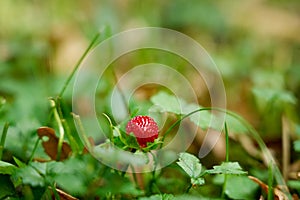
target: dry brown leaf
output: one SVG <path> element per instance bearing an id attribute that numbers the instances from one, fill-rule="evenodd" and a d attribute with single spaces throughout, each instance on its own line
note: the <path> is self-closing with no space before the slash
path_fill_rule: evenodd
<path id="1" fill-rule="evenodd" d="M 56 188 L 57 193 L 58 193 L 61 200 L 78 200 L 78 199 L 65 192 L 61 190 Z"/>
<path id="2" fill-rule="evenodd" d="M 37 131 L 39 138 L 43 140 L 42 144 L 44 148 L 44 151 L 49 155 L 52 160 L 56 160 L 58 151 L 58 143 L 59 139 L 55 134 L 55 133 L 54 129 L 47 127 L 40 127 Z M 60 156 L 60 160 L 65 160 L 71 153 L 72 152 L 70 146 L 65 142 L 63 142 L 62 147 L 61 155 Z M 43 138 L 46 137 L 49 139 L 46 141 L 44 141 Z"/>
<path id="3" fill-rule="evenodd" d="M 277 200 L 289 200 L 288 196 L 284 193 L 278 188 L 274 188 L 274 199 Z M 248 176 L 248 178 L 255 182 L 267 193 L 268 193 L 269 188 L 267 187 L 269 186 L 257 178 L 252 176 Z"/>

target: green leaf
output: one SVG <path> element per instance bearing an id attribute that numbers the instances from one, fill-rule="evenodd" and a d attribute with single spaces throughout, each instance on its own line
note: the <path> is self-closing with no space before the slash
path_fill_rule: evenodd
<path id="1" fill-rule="evenodd" d="M 133 133 L 127 134 L 124 130 L 120 129 L 119 130 L 120 135 L 119 137 L 120 139 L 127 147 L 136 149 L 140 149 L 140 147 L 134 134 Z"/>
<path id="2" fill-rule="evenodd" d="M 126 178 L 121 176 L 121 175 L 114 173 L 105 173 L 103 177 L 102 176 L 101 187 L 98 187 L 96 193 L 101 196 L 105 196 L 108 194 L 128 194 L 135 195 L 135 196 L 143 194 L 143 192 L 135 187 L 135 186 L 132 181 L 130 181 Z"/>
<path id="3" fill-rule="evenodd" d="M 225 194 L 232 199 L 243 199 L 247 200 L 258 199 L 256 195 L 259 188 L 258 184 L 257 184 L 244 175 L 239 176 L 235 175 L 231 175 L 219 174 L 214 177 L 213 182 L 216 185 L 222 185 L 224 184 L 225 176 L 227 176 L 225 191 Z"/>
<path id="4" fill-rule="evenodd" d="M 14 160 L 18 167 L 26 167 L 27 165 L 23 162 L 18 159 L 19 158 L 13 157 Z"/>
<path id="5" fill-rule="evenodd" d="M 13 199 L 8 196 L 12 196 L 16 193 L 13 183 L 12 183 L 9 175 L 0 175 L 0 199 Z"/>
<path id="6" fill-rule="evenodd" d="M 296 124 L 295 127 L 295 132 L 297 136 L 300 136 L 300 124 Z"/>
<path id="7" fill-rule="evenodd" d="M 0 96 L 0 110 L 5 103 L 6 103 L 6 99 L 4 97 Z"/>
<path id="8" fill-rule="evenodd" d="M 159 93 L 151 97 L 151 102 L 155 105 L 161 107 L 161 112 L 169 112 L 177 114 L 182 114 L 182 109 L 180 109 L 184 106 L 182 104 L 183 102 L 179 100 L 179 99 L 172 95 L 170 95 L 165 92 L 159 92 Z"/>
<path id="9" fill-rule="evenodd" d="M 300 191 L 300 181 L 298 180 L 289 180 L 287 183 L 289 187 L 294 189 Z"/>
<path id="10" fill-rule="evenodd" d="M 174 199 L 174 195 L 170 194 L 155 194 L 157 195 L 153 195 L 148 197 L 142 197 L 138 199 L 140 200 L 172 200 Z"/>
<path id="11" fill-rule="evenodd" d="M 190 120 L 196 125 L 200 127 L 201 129 L 205 130 L 209 128 L 212 115 L 210 112 L 205 110 L 206 111 L 202 111 L 194 114 L 190 116 Z M 195 110 L 200 108 L 199 105 L 197 109 L 196 107 Z"/>
<path id="12" fill-rule="evenodd" d="M 246 176 L 228 176 L 227 178 L 227 182 L 225 190 L 225 193 L 229 198 L 234 199 L 241 199 L 250 200 L 259 198 L 255 195 L 258 188 L 259 188 L 257 184 L 252 181 Z"/>
<path id="13" fill-rule="evenodd" d="M 198 199 L 205 200 L 219 200 L 221 199 L 215 198 L 213 198 L 209 197 L 209 198 L 201 196 L 198 194 L 197 196 L 184 194 L 183 195 L 179 195 L 173 198 L 175 199 L 172 200 L 200 200 Z"/>
<path id="14" fill-rule="evenodd" d="M 85 195 L 89 187 L 97 177 L 98 174 L 101 167 L 97 161 L 91 155 L 87 154 L 85 155 L 76 157 L 72 157 L 68 159 L 63 162 L 57 162 L 53 161 L 47 163 L 47 170 L 46 174 L 47 180 L 51 180 L 57 183 L 58 186 L 65 191 L 74 195 Z"/>
<path id="15" fill-rule="evenodd" d="M 142 149 L 145 153 L 146 152 L 152 150 L 157 149 L 158 146 L 163 143 L 161 140 L 161 138 L 158 138 L 156 139 L 152 142 L 148 142 L 147 145 L 148 146 Z"/>
<path id="16" fill-rule="evenodd" d="M 189 176 L 189 177 L 193 179 L 193 182 L 197 182 L 202 183 L 202 181 L 198 179 L 201 173 L 202 166 L 198 158 L 195 156 L 191 154 L 183 152 L 185 153 L 179 153 L 179 160 L 177 163 Z"/>
<path id="17" fill-rule="evenodd" d="M 161 112 L 169 112 L 177 114 L 185 115 L 201 108 L 203 108 L 201 106 L 193 103 L 188 104 L 187 102 L 182 99 L 176 97 L 172 95 L 168 94 L 164 92 L 159 92 L 159 93 L 151 98 L 152 103 L 161 108 Z M 194 124 L 198 126 L 202 129 L 205 130 L 209 128 L 209 127 L 213 128 L 217 130 L 220 128 L 218 124 L 213 122 L 214 121 L 211 122 L 213 116 L 211 112 L 208 110 L 204 110 L 197 112 L 190 116 L 189 118 Z M 226 121 L 228 126 L 230 130 L 236 133 L 243 133 L 247 132 L 247 128 L 239 121 L 235 118 L 229 115 L 226 116 Z"/>
<path id="18" fill-rule="evenodd" d="M 230 115 L 226 115 L 226 119 L 227 127 L 229 128 L 230 132 L 239 133 L 246 133 L 248 131 L 247 127 L 246 127 L 237 119 Z"/>
<path id="19" fill-rule="evenodd" d="M 7 162 L 1 161 L 0 162 L 0 174 L 6 174 L 10 175 L 14 173 L 17 168 L 17 167 Z"/>
<path id="20" fill-rule="evenodd" d="M 42 173 L 44 173 L 46 168 L 46 163 L 33 164 L 33 163 L 23 168 L 20 168 L 16 171 L 15 176 L 22 179 L 22 181 L 24 184 L 28 184 L 34 187 L 41 186 L 41 187 L 45 186 L 45 180 Z M 44 171 L 40 165 L 44 165 Z"/>
<path id="21" fill-rule="evenodd" d="M 197 110 L 201 107 L 198 105 L 193 103 L 189 104 L 182 99 L 176 97 L 165 92 L 162 91 L 157 94 L 151 97 L 151 102 L 156 106 L 160 108 L 161 112 L 167 112 L 174 113 L 179 115 L 183 114 L 184 115 L 196 110 Z M 203 129 L 208 129 L 211 118 L 211 113 L 208 111 L 201 111 L 190 116 L 190 120 L 195 124 Z"/>
<path id="22" fill-rule="evenodd" d="M 261 103 L 268 103 L 272 101 L 287 104 L 295 104 L 297 101 L 296 97 L 290 92 L 288 91 L 275 89 L 269 88 L 253 88 L 252 92 L 256 97 L 257 98 L 263 102 Z"/>
<path id="23" fill-rule="evenodd" d="M 300 152 L 300 140 L 297 140 L 293 142 L 294 148 L 295 151 Z"/>
<path id="24" fill-rule="evenodd" d="M 233 174 L 238 175 L 247 174 L 247 172 L 245 171 L 243 171 L 238 162 L 223 162 L 222 164 L 217 166 L 213 166 L 213 169 L 208 170 L 204 171 L 209 174 Z"/>

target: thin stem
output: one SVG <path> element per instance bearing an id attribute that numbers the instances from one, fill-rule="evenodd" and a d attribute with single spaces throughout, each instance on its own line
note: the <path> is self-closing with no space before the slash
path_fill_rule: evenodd
<path id="1" fill-rule="evenodd" d="M 9 126 L 9 124 L 7 121 L 4 125 L 1 138 L 0 145 L 0 160 L 2 160 L 3 153 L 4 147 L 5 142 Z"/>
<path id="2" fill-rule="evenodd" d="M 76 113 L 72 113 L 74 119 L 79 128 L 79 131 L 78 132 L 80 136 L 83 140 L 85 144 L 83 145 L 86 145 L 88 150 L 90 151 L 92 150 L 92 146 L 86 134 L 82 123 L 80 119 L 80 116 L 75 114 Z"/>
<path id="3" fill-rule="evenodd" d="M 100 32 L 96 34 L 86 50 L 85 51 L 76 64 L 71 73 L 67 79 L 60 92 L 58 96 L 58 98 L 62 97 L 66 89 L 74 75 L 77 70 L 88 53 L 92 48 L 95 44 L 99 37 L 101 33 Z"/>
<path id="4" fill-rule="evenodd" d="M 227 124 L 225 121 L 225 137 L 226 143 L 225 141 L 226 149 L 226 153 L 225 162 L 229 162 L 229 138 Z"/>
<path id="5" fill-rule="evenodd" d="M 283 177 L 286 182 L 288 179 L 288 175 L 290 166 L 290 156 L 291 158 L 290 151 L 291 153 L 290 146 L 290 126 L 289 119 L 285 116 L 283 114 L 282 119 L 282 165 Z"/>
<path id="6" fill-rule="evenodd" d="M 56 102 L 56 106 L 55 106 L 64 129 L 68 139 L 70 143 L 70 147 L 71 147 L 73 153 L 76 154 L 79 152 L 79 146 L 75 139 L 71 133 L 69 125 L 63 115 L 62 106 L 63 106 L 62 101 L 56 99 L 55 104 Z"/>
<path id="7" fill-rule="evenodd" d="M 224 199 L 225 197 L 225 193 L 227 185 L 228 174 L 224 174 L 224 183 L 223 184 L 221 198 Z"/>
<path id="8" fill-rule="evenodd" d="M 163 141 L 165 140 L 166 136 L 170 133 L 172 129 L 176 127 L 181 121 L 190 116 L 198 112 L 208 110 L 212 110 L 212 108 L 208 107 L 206 108 L 201 108 L 193 111 L 183 116 L 179 119 L 173 124 L 168 128 L 163 137 L 162 140 Z M 160 148 L 162 147 L 163 143 L 162 141 L 162 144 L 161 143 Z"/>
<path id="9" fill-rule="evenodd" d="M 193 185 L 191 184 L 193 183 L 190 183 L 185 192 L 185 193 L 189 193 L 189 192 Z"/>
<path id="10" fill-rule="evenodd" d="M 40 138 L 38 138 L 35 143 L 34 147 L 30 156 L 29 161 L 30 163 L 32 161 L 37 148 L 40 140 Z"/>
<path id="11" fill-rule="evenodd" d="M 225 133 L 225 139 L 226 151 L 225 162 L 229 162 L 229 138 L 227 125 L 226 121 L 224 125 Z M 222 191 L 221 198 L 224 198 L 225 197 L 225 193 L 227 184 L 228 174 L 225 173 L 224 176 L 224 181 Z"/>
<path id="12" fill-rule="evenodd" d="M 78 154 L 80 150 L 79 144 L 77 142 L 73 136 L 70 129 L 69 125 L 66 120 L 67 119 L 61 119 L 62 124 L 64 128 L 66 135 L 69 140 L 71 148 L 73 153 Z"/>
<path id="13" fill-rule="evenodd" d="M 52 108 L 53 108 L 53 111 L 54 117 L 58 125 L 59 133 L 59 138 L 57 150 L 58 154 L 57 152 L 57 157 L 56 159 L 57 161 L 60 160 L 60 159 L 62 148 L 64 137 L 64 132 L 65 132 L 63 127 L 62 122 L 60 118 L 57 110 L 56 105 L 54 100 L 50 99 L 50 103 Z"/>
<path id="14" fill-rule="evenodd" d="M 272 167 L 273 169 L 272 165 L 269 165 L 269 169 L 268 172 L 269 170 L 268 181 L 268 200 L 272 200 L 274 199 L 273 190 L 273 171 Z"/>
<path id="15" fill-rule="evenodd" d="M 139 188 L 139 186 L 137 178 L 134 167 L 131 165 L 130 164 L 130 169 L 131 167 L 132 174 L 136 187 Z M 123 174 L 122 173 L 122 175 L 123 175 Z"/>
<path id="16" fill-rule="evenodd" d="M 110 130 L 109 137 L 112 142 L 113 138 L 113 135 L 114 127 L 110 118 L 107 114 L 103 113 L 102 113 L 104 116 L 104 118 L 105 116 L 108 121 L 110 125 Z M 121 134 L 120 135 L 121 137 Z"/>

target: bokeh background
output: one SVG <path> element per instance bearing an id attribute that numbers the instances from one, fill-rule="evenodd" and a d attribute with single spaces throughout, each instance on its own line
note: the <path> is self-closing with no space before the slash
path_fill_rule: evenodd
<path id="1" fill-rule="evenodd" d="M 181 32 L 191 37 L 200 43 L 209 53 L 221 72 L 226 89 L 228 109 L 237 112 L 249 121 L 260 133 L 269 147 L 273 148 L 280 159 L 282 144 L 282 117 L 285 116 L 292 125 L 290 144 L 300 138 L 299 112 L 300 80 L 300 2 L 296 0 L 283 1 L 285 0 L 221 1 L 173 0 L 161 1 L 139 0 L 89 1 L 81 0 L 71 1 L 47 0 L 43 1 L 33 0 L 28 1 L 18 0 L 1 0 L 0 5 L 0 94 L 1 106 L 5 98 L 6 104 L 0 112 L 1 127 L 5 121 L 11 122 L 19 134 L 12 134 L 8 136 L 6 147 L 15 155 L 29 154 L 32 148 L 32 137 L 37 127 L 45 124 L 49 117 L 47 113 L 49 108 L 47 97 L 56 96 L 76 63 L 96 33 L 101 30 L 101 40 L 114 34 L 128 29 L 149 26 L 170 28 Z M 105 88 L 99 90 L 99 101 L 101 106 L 101 100 L 110 90 L 115 80 L 112 75 Z M 203 105 L 209 105 L 205 88 L 200 88 L 199 93 L 199 103 Z M 67 104 L 71 102 L 72 87 L 69 85 L 65 98 Z M 144 88 L 142 95 L 146 98 L 153 94 L 152 88 Z M 291 163 L 295 162 L 299 156 L 291 146 L 292 156 Z M 118 68 L 126 67 L 127 62 L 118 62 Z M 29 142 L 16 143 L 16 139 Z M 141 56 L 141 60 L 146 58 Z"/>
<path id="2" fill-rule="evenodd" d="M 43 107 L 40 96 L 46 97 L 55 95 L 62 86 L 65 80 L 97 31 L 103 30 L 102 39 L 126 29 L 148 26 L 155 26 L 173 29 L 188 35 L 197 41 L 206 49 L 221 71 L 226 88 L 228 108 L 238 112 L 256 126 L 266 126 L 262 134 L 266 135 L 280 133 L 280 118 L 284 105 L 292 103 L 294 115 L 300 112 L 298 102 L 300 87 L 300 58 L 299 53 L 300 33 L 300 22 L 299 17 L 300 3 L 296 0 L 287 1 L 273 0 L 265 1 L 261 0 L 236 2 L 230 1 L 157 1 L 54 1 L 5 1 L 0 1 L 0 71 L 1 75 L 0 88 L 0 94 L 8 99 L 13 108 L 13 117 L 31 116 L 36 118 L 36 108 Z M 202 104 L 206 104 L 204 97 L 199 97 Z"/>

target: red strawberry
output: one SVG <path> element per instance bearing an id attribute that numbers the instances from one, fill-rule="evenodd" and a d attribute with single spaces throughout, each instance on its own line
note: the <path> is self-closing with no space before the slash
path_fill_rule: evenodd
<path id="1" fill-rule="evenodd" d="M 146 147 L 148 142 L 154 142 L 155 139 L 158 138 L 158 133 L 159 129 L 157 124 L 151 117 L 147 116 L 137 116 L 133 118 L 127 123 L 126 130 L 127 134 L 130 134 L 131 132 L 136 136 L 137 140 L 137 141 L 142 148 Z"/>

